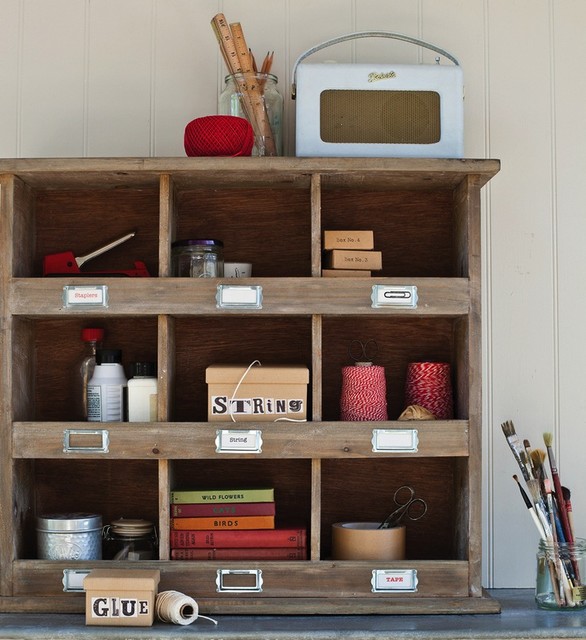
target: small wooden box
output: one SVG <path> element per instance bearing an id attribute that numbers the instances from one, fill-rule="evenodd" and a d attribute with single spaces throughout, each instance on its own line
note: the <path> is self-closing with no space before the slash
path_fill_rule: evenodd
<path id="1" fill-rule="evenodd" d="M 382 270 L 382 252 L 378 251 L 344 250 L 333 249 L 325 252 L 324 261 L 324 267 L 332 269 L 363 270 Z"/>
<path id="2" fill-rule="evenodd" d="M 155 600 L 160 579 L 160 570 L 108 569 L 95 569 L 84 578 L 84 588 L 86 592 L 86 625 L 119 626 L 152 626 L 155 612 Z"/>
<path id="3" fill-rule="evenodd" d="M 324 230 L 323 235 L 323 250 L 337 249 L 350 250 L 370 250 L 374 249 L 374 232 L 371 230 Z"/>

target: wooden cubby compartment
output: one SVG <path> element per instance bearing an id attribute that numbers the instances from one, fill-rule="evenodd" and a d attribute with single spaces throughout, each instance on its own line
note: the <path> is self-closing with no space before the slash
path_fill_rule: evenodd
<path id="1" fill-rule="evenodd" d="M 204 612 L 249 614 L 252 603 L 257 614 L 364 613 L 489 613 L 499 609 L 481 586 L 481 462 L 480 223 L 481 189 L 500 168 L 496 160 L 239 158 L 0 160 L 1 401 L 0 406 L 0 610 L 83 612 L 83 592 L 63 587 L 64 575 L 110 566 L 136 568 L 136 563 L 110 561 L 45 561 L 37 558 L 35 517 L 44 513 L 99 512 L 105 524 L 119 517 L 151 519 L 159 530 L 158 559 L 141 563 L 141 567 L 161 569 L 160 589 L 174 589 L 195 597 Z M 181 487 L 270 486 L 275 488 L 278 526 L 307 527 L 307 559 L 294 561 L 171 561 L 170 556 L 170 492 Z M 105 346 L 121 349 L 126 370 L 136 360 L 157 361 L 159 382 L 158 421 L 150 423 L 86 423 L 76 410 L 75 367 L 82 353 L 81 328 L 90 326 L 105 328 Z M 310 369 L 306 423 L 207 422 L 206 367 L 221 363 L 252 363 L 297 364 Z M 332 558 L 331 524 L 342 521 L 382 521 L 392 509 L 395 488 L 409 483 L 429 506 L 424 519 L 407 523 L 407 559 L 399 561 L 342 561 Z M 340 421 L 341 368 L 352 363 L 348 348 L 354 339 L 376 341 L 375 363 L 386 367 L 388 421 L 374 423 Z M 455 413 L 453 420 L 401 422 L 407 364 L 421 359 L 451 363 Z M 384 266 L 370 278 L 321 278 L 323 230 L 372 229 Z M 174 240 L 198 237 L 222 239 L 226 261 L 253 263 L 253 276 L 247 280 L 171 278 L 171 246 Z M 81 266 L 81 274 L 42 277 L 44 255 L 65 252 L 81 257 L 133 230 L 135 237 Z M 220 284 L 262 287 L 261 308 L 221 308 L 215 299 Z M 260 452 L 228 452 L 216 448 L 217 431 L 258 429 L 263 437 Z M 374 286 L 417 286 L 417 307 L 375 306 L 371 299 Z M 99 307 L 66 306 L 63 295 L 69 286 L 105 286 L 107 303 Z M 374 448 L 374 433 L 396 430 L 417 435 L 413 451 Z M 381 589 L 376 576 L 408 571 L 418 583 L 413 590 Z M 116 277 L 110 272 L 131 269 L 138 260 L 146 264 L 151 277 Z M 87 446 L 66 450 L 64 432 L 76 431 Z M 107 451 L 94 447 L 92 430 L 107 431 Z"/>

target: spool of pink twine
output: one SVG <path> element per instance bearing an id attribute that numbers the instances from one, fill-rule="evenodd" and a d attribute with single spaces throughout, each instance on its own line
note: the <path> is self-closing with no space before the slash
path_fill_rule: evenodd
<path id="1" fill-rule="evenodd" d="M 416 362 L 408 364 L 405 393 L 405 405 L 419 405 L 427 409 L 439 420 L 454 418 L 453 403 L 453 396 L 451 378 L 451 369 L 449 363 L 433 362 Z"/>
<path id="2" fill-rule="evenodd" d="M 386 384 L 384 367 L 368 364 L 366 365 L 346 366 L 342 368 L 342 383 L 340 405 L 340 420 L 345 421 L 383 421 L 388 419 L 386 396 Z"/>

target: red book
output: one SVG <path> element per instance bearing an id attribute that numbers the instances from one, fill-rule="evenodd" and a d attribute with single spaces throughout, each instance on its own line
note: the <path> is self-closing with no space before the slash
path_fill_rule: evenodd
<path id="1" fill-rule="evenodd" d="M 264 516 L 247 516 L 233 517 L 229 516 L 209 517 L 191 517 L 175 518 L 171 519 L 171 529 L 178 530 L 212 530 L 219 529 L 223 530 L 230 529 L 244 530 L 267 529 L 274 529 L 275 525 L 275 516 L 268 515 Z"/>
<path id="2" fill-rule="evenodd" d="M 194 503 L 188 504 L 171 504 L 171 517 L 207 517 L 230 516 L 267 515 L 275 515 L 276 511 L 275 502 L 253 502 L 249 503 L 216 503 L 198 504 Z"/>
<path id="3" fill-rule="evenodd" d="M 307 553 L 306 548 L 279 548 L 235 548 L 215 549 L 207 548 L 171 549 L 171 559 L 176 560 L 303 560 L 307 559 Z"/>
<path id="4" fill-rule="evenodd" d="M 301 528 L 276 528 L 278 529 L 254 530 L 170 530 L 170 545 L 171 549 L 178 548 L 272 548 L 277 547 L 300 548 L 306 547 L 306 529 Z"/>

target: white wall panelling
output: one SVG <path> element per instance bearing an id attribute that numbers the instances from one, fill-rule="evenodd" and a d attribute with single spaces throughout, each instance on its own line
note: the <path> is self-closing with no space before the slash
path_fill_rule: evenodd
<path id="1" fill-rule="evenodd" d="M 222 10 L 230 21 L 240 21 L 257 58 L 275 50 L 275 70 L 285 101 L 285 143 L 288 156 L 294 153 L 294 104 L 289 98 L 292 64 L 301 52 L 331 37 L 358 30 L 383 29 L 422 38 L 450 51 L 460 60 L 465 76 L 465 156 L 501 158 L 502 171 L 483 192 L 483 206 L 484 432 L 484 583 L 490 587 L 532 586 L 536 535 L 511 478 L 516 469 L 499 424 L 513 418 L 521 435 L 542 447 L 542 431 L 553 431 L 563 480 L 573 489 L 573 503 L 579 533 L 586 533 L 586 491 L 581 483 L 582 446 L 586 447 L 585 341 L 586 311 L 586 270 L 582 256 L 586 225 L 582 189 L 586 172 L 586 130 L 583 113 L 586 96 L 586 76 L 580 69 L 586 54 L 586 2 L 580 0 L 224 0 L 0 0 L 1 29 L 0 46 L 0 157 L 101 156 L 182 156 L 184 126 L 193 118 L 214 113 L 225 70 L 210 24 L 211 16 Z M 405 43 L 375 39 L 346 43 L 317 53 L 314 60 L 419 62 L 433 60 L 434 54 Z"/>

